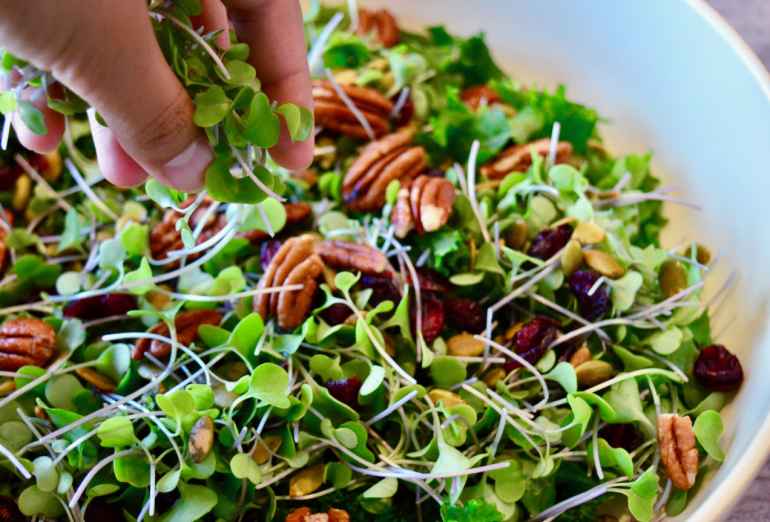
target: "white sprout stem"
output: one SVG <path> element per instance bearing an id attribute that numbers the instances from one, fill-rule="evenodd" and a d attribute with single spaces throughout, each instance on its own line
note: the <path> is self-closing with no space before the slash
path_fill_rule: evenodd
<path id="1" fill-rule="evenodd" d="M 93 467 L 84 478 L 79 485 L 72 498 L 69 502 L 69 507 L 73 508 L 77 505 L 78 501 L 85 491 L 86 488 L 96 475 L 100 471 L 105 467 L 113 462 L 113 461 L 138 451 L 137 449 L 133 448 L 118 452 L 104 459 Z"/>
<path id="2" fill-rule="evenodd" d="M 336 93 L 344 104 L 348 107 L 367 134 L 370 140 L 374 140 L 376 136 L 367 119 L 351 98 L 345 92 L 336 80 L 330 70 L 325 69 L 325 74 Z"/>
<path id="3" fill-rule="evenodd" d="M 4 120 L 2 128 L 2 137 L 0 141 L 0 148 L 3 150 L 7 150 L 7 147 L 10 134 L 12 119 L 12 114 L 4 114 Z"/>
<path id="4" fill-rule="evenodd" d="M 11 451 L 4 446 L 5 445 L 0 444 L 0 455 L 4 456 L 17 469 L 24 479 L 28 480 L 33 477 L 26 468 L 16 457 Z"/>
<path id="5" fill-rule="evenodd" d="M 230 72 L 226 67 L 219 56 L 209 44 L 195 31 L 169 13 L 159 14 L 179 27 L 189 34 L 204 50 L 212 59 L 221 72 L 224 78 L 228 80 L 231 78 Z"/>
<path id="6" fill-rule="evenodd" d="M 500 416 L 492 445 L 488 448 L 490 459 L 494 458 L 497 452 L 499 446 L 501 442 L 504 431 L 506 421 L 504 417 Z"/>
<path id="7" fill-rule="evenodd" d="M 365 422 L 368 427 L 387 417 L 392 413 L 399 409 L 405 404 L 413 399 L 417 394 L 416 390 L 409 393 L 397 401 L 393 403 L 387 408 Z"/>
<path id="8" fill-rule="evenodd" d="M 649 376 L 646 377 L 647 383 L 653 400 L 654 408 L 655 406 L 656 417 L 659 417 L 661 414 L 661 401 L 652 381 Z"/>
<path id="9" fill-rule="evenodd" d="M 490 407 L 503 418 L 524 437 L 524 438 L 535 450 L 542 459 L 543 453 L 539 446 L 529 435 L 523 427 L 515 422 L 513 418 L 508 414 L 506 410 L 476 389 L 468 385 L 463 385 L 463 389 L 470 393 Z"/>
<path id="10" fill-rule="evenodd" d="M 554 256 L 557 260 L 544 266 L 541 271 L 534 276 L 526 283 L 518 287 L 487 309 L 487 324 L 485 334 L 486 338 L 491 338 L 492 334 L 492 323 L 493 315 L 499 310 L 518 297 L 527 292 L 543 279 L 549 275 L 559 266 L 558 257 Z"/>
<path id="11" fill-rule="evenodd" d="M 547 167 L 549 168 L 555 165 L 556 160 L 557 148 L 558 145 L 561 127 L 560 123 L 558 121 L 554 123 L 552 129 L 549 146 L 548 159 Z"/>
<path id="12" fill-rule="evenodd" d="M 359 22 L 359 13 L 358 9 L 357 0 L 347 0 L 348 9 L 350 20 L 350 31 L 354 33 L 358 30 Z"/>
<path id="13" fill-rule="evenodd" d="M 407 86 L 402 89 L 390 115 L 392 119 L 398 118 L 406 103 L 409 98 L 410 88 Z"/>
<path id="14" fill-rule="evenodd" d="M 118 340 L 146 338 L 147 339 L 160 341 L 176 347 L 188 356 L 199 365 L 201 369 L 206 369 L 204 375 L 207 385 L 211 386 L 211 378 L 206 365 L 197 354 L 187 347 L 180 343 L 175 339 L 154 333 L 146 332 L 129 332 L 123 333 L 110 334 L 102 336 L 102 340 L 109 342 Z M 222 383 L 227 382 L 215 375 L 213 376 Z"/>
<path id="15" fill-rule="evenodd" d="M 238 226 L 237 221 L 231 221 L 224 227 L 214 235 L 205 241 L 188 249 L 182 249 L 169 252 L 165 258 L 159 260 L 147 258 L 151 265 L 157 266 L 161 266 L 173 263 L 183 257 L 186 257 L 207 250 L 212 246 L 218 243 L 221 239 Z"/>
<path id="16" fill-rule="evenodd" d="M 534 300 L 546 306 L 579 323 L 587 326 L 593 324 L 589 321 L 588 321 L 579 315 L 560 305 L 534 292 L 530 292 L 530 297 Z M 599 328 L 596 333 L 608 342 L 610 339 L 609 335 Z"/>
<path id="17" fill-rule="evenodd" d="M 157 289 L 159 292 L 167 295 L 175 299 L 196 302 L 223 302 L 257 295 L 277 293 L 285 291 L 298 291 L 305 287 L 303 284 L 294 284 L 276 287 L 258 288 L 252 290 L 219 296 L 211 296 L 191 294 L 173 292 L 162 288 Z"/>
<path id="18" fill-rule="evenodd" d="M 275 235 L 272 224 L 269 219 L 262 205 L 258 203 L 257 209 L 261 219 L 269 236 L 272 237 Z"/>
<path id="19" fill-rule="evenodd" d="M 673 372 L 677 374 L 684 383 L 688 382 L 689 380 L 688 376 L 677 366 L 672 362 L 664 357 L 650 351 L 646 351 L 643 353 L 647 356 L 651 357 L 670 368 Z"/>
<path id="20" fill-rule="evenodd" d="M 560 502 L 543 511 L 529 520 L 529 522 L 545 522 L 553 519 L 572 508 L 576 507 L 595 499 L 603 495 L 609 491 L 610 487 L 624 482 L 624 478 L 616 478 L 588 490 L 575 496 Z"/>
<path id="21" fill-rule="evenodd" d="M 545 379 L 539 370 L 533 365 L 525 359 L 511 350 L 493 340 L 480 335 L 475 335 L 473 337 L 498 351 L 506 355 L 527 369 L 538 381 L 543 390 L 543 397 L 540 402 L 536 404 L 533 408 L 537 408 L 548 402 L 549 394 L 548 386 Z"/>
<path id="22" fill-rule="evenodd" d="M 103 212 L 114 221 L 117 221 L 119 218 L 93 190 L 85 181 L 77 169 L 74 163 L 68 158 L 65 161 L 65 165 L 78 186 L 79 186 L 89 199 Z"/>
<path id="23" fill-rule="evenodd" d="M 669 498 L 672 491 L 672 481 L 668 478 L 663 490 L 654 507 L 654 511 L 657 512 L 661 511 L 668 501 Z"/>
<path id="24" fill-rule="evenodd" d="M 634 378 L 647 375 L 660 375 L 676 381 L 677 380 L 672 378 L 671 371 L 658 368 L 647 368 L 621 374 L 611 379 L 582 391 L 588 393 L 596 393 L 596 392 L 628 379 Z M 560 399 L 537 408 L 539 410 L 553 407 L 557 407 L 567 403 L 567 399 L 566 398 Z"/>
<path id="25" fill-rule="evenodd" d="M 467 177 L 467 187 L 469 198 L 472 208 L 480 227 L 482 235 L 488 244 L 491 240 L 487 226 L 479 207 L 476 195 L 476 166 L 480 143 L 477 139 L 472 144 L 468 160 Z"/>
<path id="26" fill-rule="evenodd" d="M 600 417 L 596 416 L 594 423 L 594 427 L 592 435 L 592 451 L 593 461 L 597 476 L 600 480 L 604 480 L 604 474 L 601 463 L 598 440 L 598 436 Z"/>
<path id="27" fill-rule="evenodd" d="M 344 18 L 344 16 L 341 12 L 337 12 L 330 20 L 322 30 L 318 37 L 313 44 L 308 54 L 308 65 L 311 72 L 315 75 L 319 75 L 321 72 L 317 66 L 325 48 L 326 44 L 334 31 L 339 24 Z"/>
<path id="28" fill-rule="evenodd" d="M 415 316 L 415 338 L 417 339 L 416 348 L 416 361 L 419 365 L 422 359 L 422 346 L 420 342 L 425 343 L 422 333 L 422 324 L 423 314 L 420 281 L 417 272 L 408 255 L 403 252 L 399 252 L 399 258 L 401 258 L 409 273 L 412 280 L 412 286 L 415 292 L 415 303 L 416 307 Z M 396 245 L 401 246 L 397 241 Z"/>
<path id="29" fill-rule="evenodd" d="M 231 151 L 239 164 L 245 175 L 249 177 L 256 186 L 266 194 L 280 202 L 284 202 L 286 199 L 276 193 L 257 177 L 247 162 L 235 147 L 231 146 Z"/>
<path id="30" fill-rule="evenodd" d="M 17 153 L 14 157 L 15 160 L 22 168 L 36 183 L 44 188 L 63 210 L 68 211 L 73 209 L 72 205 L 60 196 L 48 183 L 27 161 L 24 157 Z"/>
<path id="31" fill-rule="evenodd" d="M 606 280 L 605 276 L 600 276 L 596 281 L 591 287 L 587 293 L 588 296 L 593 296 L 595 293 L 601 286 Z"/>

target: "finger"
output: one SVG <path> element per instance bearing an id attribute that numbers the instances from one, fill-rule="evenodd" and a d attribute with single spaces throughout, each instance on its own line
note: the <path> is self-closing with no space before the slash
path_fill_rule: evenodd
<path id="1" fill-rule="evenodd" d="M 221 0 L 202 0 L 201 3 L 202 10 L 199 16 L 192 17 L 193 28 L 203 27 L 206 32 L 221 31 L 216 40 L 219 47 L 226 50 L 230 48 L 229 29 L 229 24 L 227 11 Z"/>
<path id="2" fill-rule="evenodd" d="M 91 109 L 87 112 L 97 156 L 97 160 L 100 170 L 106 179 L 118 187 L 133 187 L 146 181 L 147 175 L 139 164 L 125 152 L 112 131 L 97 121 L 95 110 Z"/>
<path id="3" fill-rule="evenodd" d="M 46 134 L 40 135 L 35 133 L 24 123 L 18 110 L 14 113 L 13 120 L 13 126 L 19 141 L 24 147 L 31 150 L 42 154 L 50 152 L 57 148 L 61 140 L 64 130 L 64 117 L 60 114 L 47 107 L 45 95 L 42 94 L 39 89 L 25 89 L 22 93 L 21 98 L 31 102 L 42 114 L 44 119 L 46 130 Z"/>
<path id="4" fill-rule="evenodd" d="M 296 0 L 226 0 L 226 5 L 239 39 L 247 43 L 252 50 L 249 61 L 255 68 L 264 90 L 270 98 L 280 103 L 290 102 L 312 109 L 312 97 L 309 71 L 307 65 L 304 35 L 300 5 Z M 276 161 L 287 168 L 296 170 L 307 167 L 313 159 L 313 137 L 301 143 L 292 143 L 283 121 L 280 142 L 269 151 Z"/>
<path id="5" fill-rule="evenodd" d="M 156 40 L 144 1 L 109 2 L 93 0 L 62 0 L 55 2 L 44 0 L 25 0 L 25 2 L 0 2 L 0 40 L 13 52 L 52 72 L 55 77 L 71 88 L 99 111 L 122 148 L 148 173 L 182 190 L 194 190 L 202 187 L 203 173 L 213 156 L 205 136 L 192 122 L 193 105 L 186 92 L 167 64 Z"/>

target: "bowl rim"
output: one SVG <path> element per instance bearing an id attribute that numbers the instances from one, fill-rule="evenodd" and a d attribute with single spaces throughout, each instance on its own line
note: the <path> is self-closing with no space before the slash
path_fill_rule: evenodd
<path id="1" fill-rule="evenodd" d="M 770 446 L 764 442 L 770 437 L 770 415 L 767 415 L 760 428 L 751 439 L 744 452 L 737 460 L 732 471 L 727 476 L 724 484 L 719 487 L 719 491 L 726 491 L 727 495 L 710 495 L 702 501 L 688 518 L 692 520 L 718 520 L 727 516 L 765 465 L 770 454 Z M 770 73 L 754 51 L 742 37 L 707 0 L 685 0 L 692 10 L 703 19 L 733 51 L 748 70 L 770 104 Z"/>

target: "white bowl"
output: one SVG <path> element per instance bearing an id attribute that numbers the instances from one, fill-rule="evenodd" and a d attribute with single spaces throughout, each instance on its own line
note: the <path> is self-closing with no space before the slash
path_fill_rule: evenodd
<path id="1" fill-rule="evenodd" d="M 701 204 L 702 212 L 668 208 L 672 223 L 666 232 L 667 245 L 674 246 L 688 235 L 711 245 L 722 256 L 711 278 L 711 294 L 734 269 L 740 277 L 724 304 L 719 305 L 714 327 L 718 340 L 740 356 L 747 378 L 735 402 L 724 410 L 727 428 L 723 443 L 728 452 L 725 462 L 677 520 L 710 521 L 726 516 L 764 463 L 770 451 L 770 340 L 767 323 L 770 283 L 770 77 L 755 55 L 728 25 L 702 0 L 591 1 L 559 0 L 371 0 L 365 4 L 390 8 L 406 28 L 419 29 L 426 25 L 445 24 L 451 31 L 463 34 L 484 30 L 493 53 L 509 73 L 524 83 L 548 87 L 566 83 L 570 97 L 596 107 L 610 122 L 601 129 L 610 148 L 617 153 L 655 151 L 654 168 L 667 182 L 683 189 L 684 198 Z"/>

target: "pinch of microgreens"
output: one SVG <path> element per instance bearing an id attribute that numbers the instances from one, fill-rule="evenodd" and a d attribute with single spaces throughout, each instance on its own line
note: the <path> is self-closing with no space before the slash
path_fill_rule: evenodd
<path id="1" fill-rule="evenodd" d="M 376 137 L 372 128 L 365 116 L 336 80 L 329 69 L 325 69 L 324 73 L 327 79 L 330 83 L 342 102 L 346 105 L 365 131 L 370 140 L 374 140 Z"/>
<path id="2" fill-rule="evenodd" d="M 74 163 L 68 158 L 63 162 L 78 186 L 82 189 L 83 192 L 94 204 L 98 208 L 114 221 L 118 221 L 119 217 L 113 212 L 85 181 L 77 169 Z"/>

